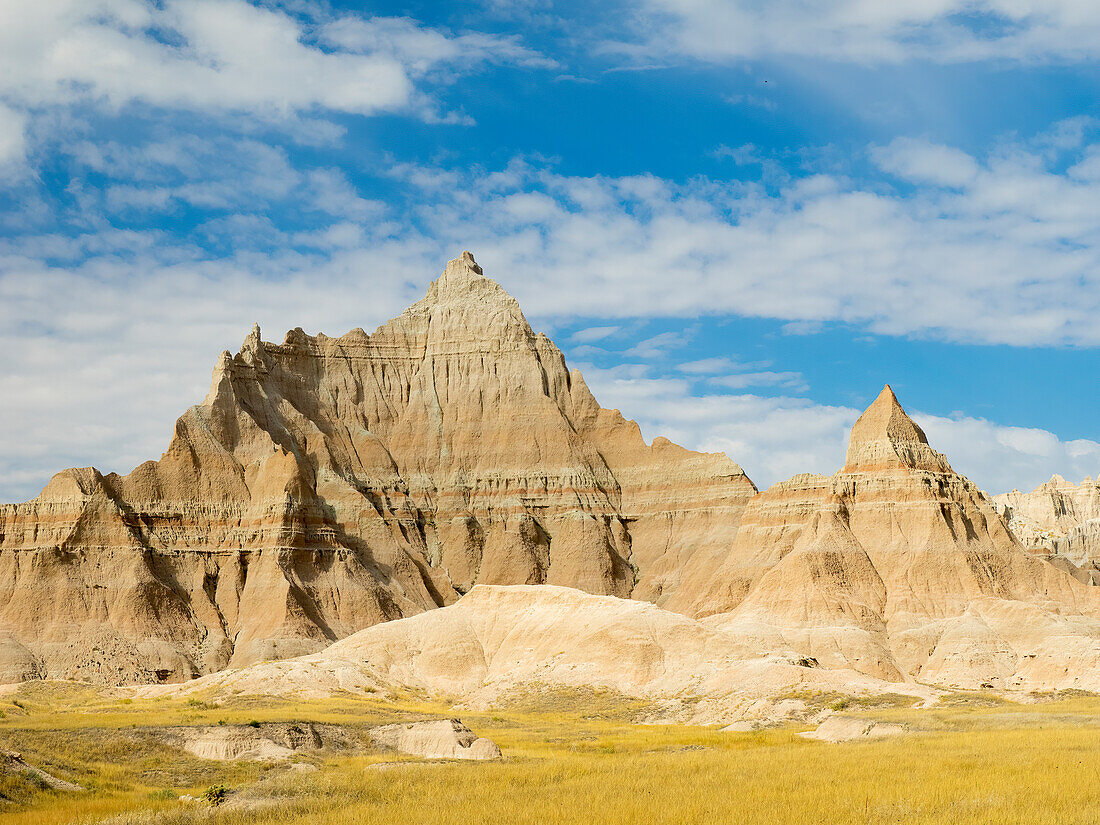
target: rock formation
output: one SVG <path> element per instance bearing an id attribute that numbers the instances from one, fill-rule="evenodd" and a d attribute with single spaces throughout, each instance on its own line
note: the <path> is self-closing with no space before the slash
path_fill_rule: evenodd
<path id="1" fill-rule="evenodd" d="M 221 353 L 207 398 L 179 418 L 167 453 L 121 477 L 87 468 L 61 472 L 29 503 L 0 506 L 0 682 L 38 677 L 77 678 L 106 683 L 179 681 L 230 666 L 309 653 L 368 626 L 452 603 L 475 584 L 563 584 L 597 593 L 665 601 L 675 596 L 683 569 L 702 550 L 730 544 L 754 485 L 726 456 L 692 453 L 659 438 L 647 447 L 636 424 L 598 405 L 578 372 L 568 370 L 561 352 L 543 335 L 533 332 L 516 302 L 464 252 L 429 288 L 426 297 L 370 335 L 358 328 L 337 339 L 291 330 L 281 344 L 264 343 L 256 326 L 237 354 Z"/>
<path id="2" fill-rule="evenodd" d="M 1048 554 L 1051 562 L 1062 567 L 1080 580 L 1092 584 L 1100 584 L 1100 481 L 1088 477 L 1076 486 L 1057 474 L 1028 494 L 1017 490 L 993 497 L 998 509 L 1008 521 L 1012 529 L 1025 545 L 1034 552 Z"/>
<path id="3" fill-rule="evenodd" d="M 552 586 L 477 586 L 454 605 L 365 629 L 313 655 L 213 674 L 182 685 L 137 688 L 137 696 L 148 697 L 178 694 L 283 696 L 304 699 L 346 693 L 379 696 L 386 692 L 409 690 L 469 706 L 489 706 L 518 697 L 560 694 L 582 696 L 599 690 L 660 704 L 657 718 L 682 718 L 698 722 L 733 721 L 750 712 L 769 713 L 775 709 L 766 697 L 795 692 L 901 693 L 927 699 L 933 692 L 919 685 L 894 685 L 844 667 L 826 668 L 788 648 L 760 651 L 748 640 L 646 602 L 587 594 L 575 589 Z"/>
<path id="4" fill-rule="evenodd" d="M 853 427 L 844 467 L 835 476 L 800 475 L 765 490 L 748 503 L 732 546 L 720 560 L 698 554 L 668 606 L 705 619 L 705 623 L 761 650 L 791 648 L 831 667 L 847 667 L 887 680 L 912 680 L 951 687 L 1029 689 L 1100 688 L 1100 593 L 1026 551 L 978 487 L 954 472 L 944 456 L 934 451 L 887 386 Z"/>
<path id="5" fill-rule="evenodd" d="M 430 759 L 490 760 L 502 758 L 501 749 L 491 740 L 478 736 L 458 719 L 444 719 L 406 722 L 376 727 L 367 732 L 369 738 L 377 747 Z"/>

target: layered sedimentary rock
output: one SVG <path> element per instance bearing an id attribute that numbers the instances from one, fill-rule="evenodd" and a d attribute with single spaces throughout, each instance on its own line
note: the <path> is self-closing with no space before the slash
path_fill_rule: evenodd
<path id="1" fill-rule="evenodd" d="M 0 506 L 0 681 L 49 676 L 106 682 L 177 681 L 233 665 L 310 653 L 367 626 L 449 604 L 475 584 L 561 584 L 601 594 L 665 601 L 677 593 L 683 568 L 700 550 L 733 541 L 741 511 L 756 488 L 727 456 L 691 453 L 660 438 L 647 447 L 636 424 L 599 405 L 550 340 L 533 332 L 517 304 L 464 253 L 429 287 L 426 297 L 370 335 L 358 328 L 336 339 L 292 330 L 281 344 L 264 343 L 255 327 L 237 354 L 221 354 L 207 399 L 181 416 L 166 454 L 121 477 L 87 468 L 62 472 L 30 503 Z"/>
<path id="2" fill-rule="evenodd" d="M 835 476 L 800 475 L 760 493 L 747 505 L 733 543 L 721 559 L 696 555 L 683 585 L 667 603 L 760 650 L 791 648 L 832 667 L 848 667 L 886 680 L 911 680 L 956 687 L 1047 688 L 1100 686 L 1100 603 L 1097 592 L 1026 550 L 978 487 L 953 471 L 945 457 L 932 449 L 920 428 L 905 413 L 888 386 L 852 429 L 845 465 Z"/>
<path id="3" fill-rule="evenodd" d="M 1056 475 L 1028 494 L 1016 490 L 993 497 L 997 508 L 1008 521 L 1012 529 L 1025 545 L 1036 552 L 1048 554 L 1051 562 L 1062 567 L 1080 580 L 1095 584 L 1100 583 L 1100 481 L 1087 477 L 1077 486 L 1060 476 Z"/>

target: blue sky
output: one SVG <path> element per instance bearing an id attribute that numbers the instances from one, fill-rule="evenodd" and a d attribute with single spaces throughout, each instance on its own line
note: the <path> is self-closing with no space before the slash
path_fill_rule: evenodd
<path id="1" fill-rule="evenodd" d="M 0 501 L 29 499 L 61 467 L 89 464 L 122 472 L 164 451 L 176 416 L 203 397 L 219 351 L 237 348 L 255 319 L 272 341 L 294 326 L 334 334 L 382 323 L 418 296 L 447 260 L 468 248 L 583 371 L 601 402 L 639 420 L 647 437 L 663 434 L 694 448 L 727 451 L 761 487 L 801 471 L 832 472 L 842 461 L 847 428 L 887 380 L 957 468 L 992 492 L 1034 486 L 1056 472 L 1075 480 L 1100 472 L 1095 366 L 1100 337 L 1100 7 L 1083 0 L 837 0 L 657 0 L 600 4 L 523 0 L 354 4 L 230 0 L 0 0 L 0 492 Z"/>

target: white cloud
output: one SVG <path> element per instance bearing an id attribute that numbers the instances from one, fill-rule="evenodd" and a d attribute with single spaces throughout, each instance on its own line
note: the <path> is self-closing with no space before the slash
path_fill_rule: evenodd
<path id="1" fill-rule="evenodd" d="M 362 114 L 417 109 L 428 115 L 432 111 L 412 81 L 444 66 L 450 72 L 472 68 L 485 61 L 535 66 L 548 63 L 514 39 L 474 33 L 456 36 L 423 27 L 410 19 L 345 17 L 319 24 L 324 49 L 317 40 L 314 18 L 323 14 L 321 4 L 296 4 L 304 18 L 273 7 L 237 0 L 167 0 L 161 4 L 145 0 L 0 0 L 0 96 L 30 107 L 91 100 L 118 107 L 134 102 L 174 108 L 281 116 L 316 109 Z"/>
<path id="2" fill-rule="evenodd" d="M 693 449 L 727 452 L 761 488 L 804 471 L 831 475 L 843 465 L 849 432 L 861 410 L 852 407 L 823 405 L 804 398 L 742 394 L 695 394 L 691 381 L 654 376 L 649 369 L 635 365 L 605 369 L 581 365 L 587 382 L 602 405 L 619 409 L 629 418 L 637 418 L 647 440 L 661 434 Z M 1083 439 L 1063 441 L 1049 431 L 1000 425 L 983 419 L 961 416 L 952 418 L 912 412 L 914 419 L 924 428 L 932 446 L 947 455 L 954 468 L 993 494 L 1016 488 L 1031 490 L 1057 472 L 1075 481 L 1100 472 L 1100 443 Z"/>
<path id="3" fill-rule="evenodd" d="M 711 384 L 732 389 L 744 389 L 750 387 L 778 387 L 797 392 L 803 392 L 807 390 L 808 386 L 800 372 L 792 371 L 761 371 L 757 372 L 739 373 L 720 376 L 715 376 L 708 379 Z"/>
<path id="4" fill-rule="evenodd" d="M 569 337 L 571 341 L 578 344 L 590 344 L 604 339 L 617 333 L 621 329 L 617 326 L 596 326 L 578 330 Z"/>
<path id="5" fill-rule="evenodd" d="M 693 375 L 703 375 L 732 370 L 738 366 L 729 357 L 717 356 L 682 363 L 677 366 L 678 371 Z"/>
<path id="6" fill-rule="evenodd" d="M 882 169 L 912 182 L 952 187 L 962 187 L 974 181 L 979 174 L 979 166 L 973 157 L 953 147 L 938 145 L 922 140 L 900 138 L 885 147 L 875 147 L 871 155 Z"/>
<path id="7" fill-rule="evenodd" d="M 532 68 L 553 68 L 558 65 L 555 61 L 523 45 L 517 35 L 502 36 L 476 32 L 453 35 L 422 27 L 418 22 L 409 18 L 377 18 L 366 20 L 356 17 L 344 16 L 321 26 L 321 37 L 326 43 L 354 52 L 383 52 L 398 56 L 413 72 L 421 74 L 441 63 L 468 68 L 479 65 L 504 63 Z"/>
<path id="8" fill-rule="evenodd" d="M 651 176 L 579 178 L 516 162 L 493 174 L 404 166 L 397 174 L 419 194 L 425 233 L 441 243 L 440 249 L 468 248 L 537 316 L 644 317 L 726 313 L 796 322 L 790 331 L 804 331 L 821 322 L 844 322 L 878 333 L 981 343 L 1031 345 L 1100 344 L 1100 226 L 1090 217 L 1100 211 L 1100 180 L 1029 144 L 1007 145 L 981 159 L 949 151 L 952 167 L 931 184 L 927 144 L 898 143 L 889 150 L 900 189 L 859 184 L 838 175 L 820 174 L 788 181 L 777 194 L 751 183 L 696 180 L 682 185 Z M 539 210 L 511 208 L 516 202 L 528 203 L 537 194 Z M 1091 146 L 1076 151 L 1083 160 L 1092 156 Z"/>
<path id="9" fill-rule="evenodd" d="M 840 0 L 829 2 L 796 0 L 646 0 L 636 15 L 644 43 L 631 45 L 613 44 L 609 48 L 635 53 L 637 61 L 651 61 L 655 55 L 682 55 L 714 61 L 748 58 L 798 56 L 870 63 L 924 60 L 951 63 L 1002 58 L 1022 61 L 1091 59 L 1100 54 L 1100 6 L 1090 0 Z"/>
<path id="10" fill-rule="evenodd" d="M 26 127 L 26 116 L 0 103 L 0 178 L 4 177 L 5 170 L 10 171 L 22 165 L 25 159 L 26 149 L 25 131 Z"/>
<path id="11" fill-rule="evenodd" d="M 955 470 L 973 479 L 989 492 L 994 494 L 1017 488 L 1029 491 L 1057 473 L 1073 481 L 1079 481 L 1087 475 L 1095 477 L 1100 471 L 1100 443 L 1084 439 L 1063 441 L 1051 432 L 1041 429 L 999 425 L 983 419 L 962 416 L 951 418 L 914 414 L 915 418 L 924 430 L 934 447 L 947 455 Z"/>
<path id="12" fill-rule="evenodd" d="M 693 336 L 693 331 L 689 329 L 684 330 L 664 332 L 639 341 L 621 354 L 627 357 L 649 359 L 655 359 L 663 357 L 671 350 L 681 348 L 689 344 Z"/>

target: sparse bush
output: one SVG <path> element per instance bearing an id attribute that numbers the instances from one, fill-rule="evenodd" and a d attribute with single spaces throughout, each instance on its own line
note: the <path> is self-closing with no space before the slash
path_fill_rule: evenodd
<path id="1" fill-rule="evenodd" d="M 248 726 L 254 728 L 260 728 L 261 724 L 258 720 L 252 720 L 248 722 Z"/>
<path id="2" fill-rule="evenodd" d="M 216 807 L 223 803 L 228 790 L 224 785 L 218 784 L 209 786 L 201 795 L 201 798 L 213 807 Z"/>
<path id="3" fill-rule="evenodd" d="M 851 701 L 846 697 L 842 697 L 837 699 L 830 704 L 830 709 L 834 711 L 841 711 L 849 707 Z"/>

